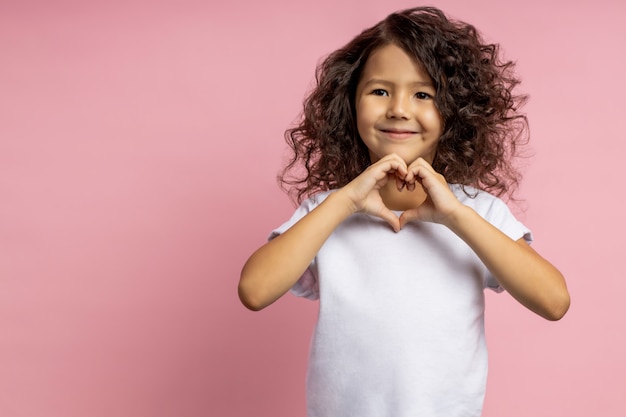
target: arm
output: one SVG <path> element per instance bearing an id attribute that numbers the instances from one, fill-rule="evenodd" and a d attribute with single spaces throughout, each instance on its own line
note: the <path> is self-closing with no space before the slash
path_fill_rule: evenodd
<path id="1" fill-rule="evenodd" d="M 289 229 L 261 247 L 248 260 L 242 269 L 238 290 L 240 299 L 247 308 L 257 311 L 262 309 L 274 302 L 289 290 L 303 274 L 323 244 L 338 225 L 352 214 L 348 204 L 336 193 L 332 193 L 318 206 Z"/>
<path id="2" fill-rule="evenodd" d="M 264 245 L 252 254 L 242 269 L 238 290 L 240 299 L 245 306 L 252 310 L 261 310 L 275 301 L 287 292 L 303 274 L 321 247 L 338 225 L 355 212 L 366 212 L 380 217 L 389 222 L 395 230 L 399 230 L 399 218 L 383 204 L 379 191 L 393 177 L 404 177 L 407 172 L 405 163 L 396 155 L 389 155 L 371 166 L 355 179 L 343 188 L 329 195 L 323 202 L 284 233 Z M 396 181 L 399 187 L 402 181 Z"/>
<path id="3" fill-rule="evenodd" d="M 532 311 L 549 320 L 560 320 L 569 309 L 570 299 L 563 276 L 553 265 L 543 258 L 522 239 L 514 241 L 485 220 L 469 207 L 463 206 L 449 217 L 448 227 L 452 230 L 471 247 L 502 286 L 519 302 Z"/>
<path id="4" fill-rule="evenodd" d="M 480 216 L 472 209 L 462 204 L 451 192 L 443 176 L 438 173 L 424 159 L 419 159 L 410 165 L 407 181 L 421 184 L 428 196 L 425 202 L 417 208 L 405 212 L 400 219 L 401 225 L 416 219 L 440 223 L 447 226 L 470 246 L 497 280 L 515 299 L 535 313 L 549 320 L 559 320 L 569 310 L 570 298 L 563 276 L 553 265 L 543 258 L 522 239 L 514 241 Z"/>

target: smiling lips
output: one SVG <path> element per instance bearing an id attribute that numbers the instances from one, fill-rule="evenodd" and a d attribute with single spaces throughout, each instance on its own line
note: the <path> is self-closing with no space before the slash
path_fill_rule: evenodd
<path id="1" fill-rule="evenodd" d="M 380 131 L 386 136 L 391 139 L 397 140 L 401 140 L 406 139 L 420 132 L 408 129 L 390 128 L 381 128 Z"/>

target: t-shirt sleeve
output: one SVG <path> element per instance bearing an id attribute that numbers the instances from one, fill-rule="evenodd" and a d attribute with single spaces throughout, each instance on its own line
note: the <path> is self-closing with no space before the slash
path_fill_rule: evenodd
<path id="1" fill-rule="evenodd" d="M 530 245 L 533 240 L 532 232 L 513 215 L 507 205 L 502 200 L 495 198 L 485 214 L 485 219 L 512 239 L 516 241 L 522 238 Z M 503 292 L 503 288 L 492 274 L 488 272 L 485 282 L 485 287 L 493 290 L 497 292 Z"/>
<path id="2" fill-rule="evenodd" d="M 290 290 L 291 293 L 297 296 L 306 298 L 311 300 L 315 300 L 319 298 L 319 289 L 317 273 L 316 274 L 315 258 L 303 274 Z M 268 237 L 268 241 L 273 239 L 286 231 L 290 228 L 313 209 L 317 205 L 313 199 L 309 199 L 304 201 L 296 210 L 290 219 L 277 228 L 272 231 Z"/>

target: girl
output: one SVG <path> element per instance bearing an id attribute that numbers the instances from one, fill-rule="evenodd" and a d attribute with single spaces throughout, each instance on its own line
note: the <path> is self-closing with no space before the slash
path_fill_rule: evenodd
<path id="1" fill-rule="evenodd" d="M 303 120 L 286 134 L 295 155 L 281 177 L 284 185 L 291 186 L 301 204 L 291 219 L 271 233 L 270 240 L 250 257 L 240 274 L 239 295 L 244 305 L 253 310 L 263 309 L 290 290 L 297 295 L 320 300 L 318 320 L 312 342 L 307 383 L 308 416 L 312 417 L 425 416 L 480 416 L 486 383 L 487 361 L 483 319 L 485 289 L 506 290 L 524 306 L 550 320 L 559 320 L 569 308 L 569 297 L 563 277 L 557 269 L 530 248 L 531 232 L 515 218 L 498 196 L 512 193 L 519 177 L 511 162 L 526 127 L 526 117 L 517 111 L 525 98 L 512 93 L 518 81 L 512 72 L 513 63 L 500 61 L 497 45 L 485 44 L 473 26 L 450 19 L 436 8 L 416 8 L 392 14 L 325 59 L 317 70 L 317 85 L 305 102 Z M 299 178 L 288 174 L 302 162 L 307 175 Z"/>

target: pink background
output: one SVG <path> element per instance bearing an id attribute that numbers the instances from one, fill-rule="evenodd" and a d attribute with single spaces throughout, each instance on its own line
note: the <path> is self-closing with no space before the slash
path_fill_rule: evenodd
<path id="1" fill-rule="evenodd" d="M 259 314 L 247 311 L 237 302 L 236 289 L 240 268 L 251 252 L 263 242 L 269 230 L 287 218 L 294 209 L 274 181 L 286 149 L 281 135 L 297 115 L 317 60 L 392 11 L 417 4 L 409 1 L 348 0 L 219 2 L 167 1 L 1 1 L 0 6 L 0 417 L 304 416 L 304 366 L 317 304 L 287 296 Z M 525 201 L 524 221 L 535 231 L 537 249 L 559 267 L 567 277 L 573 300 L 571 311 L 560 323 L 545 322 L 516 304 L 508 295 L 489 295 L 487 318 L 491 369 L 484 416 L 552 416 L 625 416 L 626 334 L 625 325 L 624 209 L 615 189 L 625 172 L 624 101 L 626 94 L 626 5 L 621 0 L 529 1 L 522 2 L 443 0 L 432 2 L 457 18 L 473 22 L 490 39 L 501 43 L 508 57 L 515 59 L 531 100 L 526 108 L 531 123 L 533 159 L 529 161 L 521 194 Z"/>

